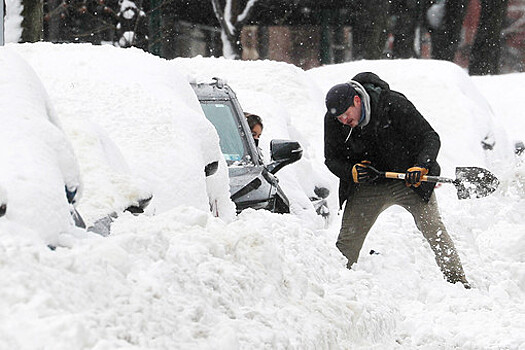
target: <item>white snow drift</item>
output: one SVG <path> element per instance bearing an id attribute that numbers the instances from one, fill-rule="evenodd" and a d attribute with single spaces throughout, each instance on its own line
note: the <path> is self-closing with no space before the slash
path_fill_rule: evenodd
<path id="1" fill-rule="evenodd" d="M 523 301 L 525 290 L 524 172 L 520 157 L 514 157 L 505 133 L 516 124 L 505 124 L 498 108 L 491 109 L 466 73 L 449 63 L 429 61 L 364 61 L 325 67 L 306 72 L 287 64 L 272 62 L 241 62 L 200 58 L 166 61 L 139 51 L 84 45 L 11 45 L 0 51 L 2 61 L 16 51 L 34 68 L 46 88 L 77 156 L 86 189 L 78 207 L 89 222 L 111 211 L 118 211 L 142 195 L 152 193 L 154 199 L 145 215 L 120 214 L 109 237 L 91 236 L 70 240 L 70 247 L 51 251 L 42 243 L 24 239 L 25 232 L 8 217 L 1 218 L 0 271 L 0 348 L 116 349 L 523 349 L 525 314 Z M 328 229 L 311 217 L 306 195 L 312 184 L 320 180 L 336 194 L 338 181 L 323 167 L 323 137 L 324 93 L 331 85 L 346 80 L 362 70 L 373 71 L 409 97 L 442 136 L 443 145 L 439 160 L 445 175 L 453 176 L 455 166 L 473 165 L 485 167 L 498 174 L 503 185 L 493 196 L 481 200 L 457 201 L 454 188 L 445 184 L 436 190 L 445 222 L 459 250 L 472 290 L 445 283 L 428 246 L 408 213 L 394 207 L 382 215 L 371 231 L 355 269 L 347 271 L 344 259 L 335 246 L 339 223 L 336 200 L 330 200 L 334 217 Z M 261 143 L 265 153 L 272 138 L 298 139 L 305 148 L 305 159 L 278 172 L 284 188 L 292 199 L 294 215 L 281 215 L 247 210 L 230 222 L 211 216 L 208 199 L 217 197 L 226 213 L 234 211 L 227 197 L 227 172 L 222 161 L 219 172 L 206 180 L 202 168 L 220 155 L 216 134 L 204 117 L 186 79 L 207 78 L 224 77 L 236 91 L 245 110 L 261 115 L 266 123 Z M 56 206 L 61 200 L 38 188 L 46 177 L 58 183 L 57 168 L 45 167 L 42 177 L 26 181 L 34 188 L 30 201 L 20 208 L 29 226 L 39 223 L 35 210 L 42 201 Z M 4 110 L 34 104 L 34 96 L 16 95 L 15 85 L 2 84 L 2 128 L 16 128 L 15 122 L 5 117 Z M 502 105 L 520 115 L 522 108 L 501 95 L 495 106 Z M 503 78 L 507 89 L 522 90 L 524 84 Z M 491 143 L 493 151 L 483 151 L 482 141 Z M 10 203 L 13 188 L 3 184 Z M 19 141 L 19 147 L 32 150 L 31 143 Z M 47 163 L 38 152 L 32 154 L 39 163 Z M 24 175 L 24 169 L 12 168 L 10 173 Z"/>

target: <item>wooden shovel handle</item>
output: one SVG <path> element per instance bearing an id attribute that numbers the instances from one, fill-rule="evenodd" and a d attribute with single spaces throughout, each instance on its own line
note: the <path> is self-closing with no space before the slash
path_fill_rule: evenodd
<path id="1" fill-rule="evenodd" d="M 425 175 L 421 177 L 421 181 L 426 182 L 440 182 L 453 183 L 456 182 L 452 179 L 442 177 L 438 176 L 431 176 Z M 385 172 L 384 175 L 385 178 L 395 179 L 399 179 L 404 180 L 406 176 L 405 173 L 389 172 Z"/>
<path id="2" fill-rule="evenodd" d="M 395 179 L 405 179 L 405 173 L 389 172 L 385 172 L 385 176 L 386 178 Z"/>

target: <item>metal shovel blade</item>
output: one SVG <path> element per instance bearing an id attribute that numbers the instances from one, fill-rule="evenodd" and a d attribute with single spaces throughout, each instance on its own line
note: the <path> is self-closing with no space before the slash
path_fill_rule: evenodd
<path id="1" fill-rule="evenodd" d="M 456 167 L 456 179 L 454 180 L 454 184 L 457 190 L 458 199 L 482 198 L 488 196 L 496 190 L 499 184 L 499 181 L 495 175 L 485 169 L 477 167 Z"/>

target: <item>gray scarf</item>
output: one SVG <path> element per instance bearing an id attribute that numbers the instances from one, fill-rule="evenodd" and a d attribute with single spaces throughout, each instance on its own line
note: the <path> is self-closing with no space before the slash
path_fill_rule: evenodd
<path id="1" fill-rule="evenodd" d="M 361 121 L 357 126 L 362 128 L 368 124 L 370 120 L 371 109 L 370 106 L 370 97 L 363 86 L 358 82 L 356 81 L 351 80 L 347 83 L 351 84 L 361 98 L 362 102 L 362 107 L 365 113 L 364 120 Z M 352 132 L 353 128 L 351 128 L 349 133 L 345 141 L 345 144 L 348 140 Z"/>
<path id="2" fill-rule="evenodd" d="M 351 80 L 347 83 L 351 84 L 354 89 L 355 89 L 362 100 L 362 105 L 365 111 L 365 116 L 364 120 L 357 125 L 362 128 L 368 124 L 370 120 L 371 109 L 370 106 L 370 97 L 363 86 L 358 82 L 356 81 Z"/>

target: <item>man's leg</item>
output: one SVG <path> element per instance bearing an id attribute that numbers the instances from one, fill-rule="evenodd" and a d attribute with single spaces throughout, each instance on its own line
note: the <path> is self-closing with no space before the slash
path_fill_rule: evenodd
<path id="1" fill-rule="evenodd" d="M 381 185 L 371 185 L 363 184 L 358 186 L 354 193 L 348 198 L 343 215 L 341 227 L 336 246 L 348 260 L 347 267 L 350 269 L 353 264 L 358 260 L 359 254 L 367 234 L 376 220 L 378 216 L 386 207 L 386 186 Z"/>
<path id="2" fill-rule="evenodd" d="M 406 188 L 408 192 L 402 206 L 406 208 L 413 216 L 417 226 L 429 243 L 435 255 L 435 258 L 437 263 L 448 282 L 453 283 L 460 282 L 467 286 L 468 284 L 462 266 L 460 259 L 453 242 L 448 233 L 442 221 L 435 195 L 433 192 L 428 203 L 424 202 L 421 198 L 410 189 Z"/>

